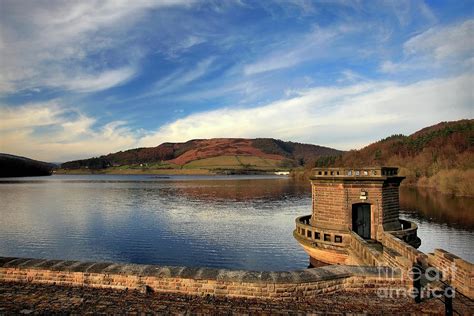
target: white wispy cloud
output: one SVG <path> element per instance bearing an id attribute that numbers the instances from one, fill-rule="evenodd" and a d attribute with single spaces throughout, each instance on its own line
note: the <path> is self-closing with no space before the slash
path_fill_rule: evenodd
<path id="1" fill-rule="evenodd" d="M 76 76 L 67 76 L 63 74 L 58 74 L 53 78 L 46 80 L 49 86 L 56 87 L 60 87 L 64 89 L 80 92 L 88 92 L 104 90 L 125 83 L 133 77 L 136 71 L 133 67 L 125 67 L 117 69 L 111 70 L 106 70 L 97 74 L 80 74 Z"/>
<path id="2" fill-rule="evenodd" d="M 368 78 L 350 69 L 346 69 L 341 72 L 342 77 L 339 80 L 338 78 L 338 82 L 351 82 L 349 83 L 359 82 L 368 81 Z"/>
<path id="3" fill-rule="evenodd" d="M 284 41 L 277 50 L 272 52 L 265 56 L 261 57 L 257 60 L 244 66 L 243 71 L 244 75 L 252 75 L 265 72 L 291 67 L 311 59 L 321 58 L 330 54 L 329 47 L 337 37 L 354 30 L 347 26 L 337 26 L 339 27 L 323 28 L 317 27 L 311 32 L 294 40 Z"/>
<path id="4" fill-rule="evenodd" d="M 416 19 L 420 19 L 421 17 L 431 22 L 435 22 L 437 19 L 435 15 L 429 7 L 422 1 L 400 0 L 390 0 L 379 3 L 378 2 L 379 6 L 385 6 L 392 9 L 393 13 L 396 17 L 401 26 L 406 26 L 411 23 Z"/>
<path id="5" fill-rule="evenodd" d="M 0 131 L 15 131 L 26 128 L 31 128 L 56 124 L 59 122 L 59 117 L 63 112 L 58 102 L 54 100 L 48 102 L 36 104 L 38 103 L 26 104 L 19 107 L 0 107 Z"/>
<path id="6" fill-rule="evenodd" d="M 4 106 L 0 106 L 0 152 L 4 152 L 29 157 L 46 161 L 64 161 L 81 158 L 86 158 L 135 147 L 138 139 L 135 132 L 130 129 L 125 121 L 113 121 L 101 126 L 93 127 L 98 122 L 95 118 L 88 116 L 62 104 L 59 100 L 49 102 L 28 104 L 15 108 Z"/>
<path id="7" fill-rule="evenodd" d="M 179 57 L 182 53 L 187 51 L 196 46 L 204 43 L 208 40 L 205 37 L 193 34 L 190 34 L 192 35 L 187 36 L 176 44 L 168 46 L 168 49 L 164 52 L 167 56 L 171 58 L 175 58 Z"/>
<path id="8" fill-rule="evenodd" d="M 155 146 L 164 141 L 185 141 L 192 138 L 225 137 L 274 137 L 347 149 L 360 146 L 394 133 L 407 133 L 440 121 L 472 117 L 472 85 L 474 20 L 434 26 L 436 17 L 422 1 L 387 1 L 372 3 L 337 1 L 300 1 L 267 7 L 276 12 L 275 18 L 288 18 L 284 23 L 296 22 L 295 17 L 310 18 L 294 28 L 288 24 L 284 31 L 269 29 L 270 25 L 286 26 L 274 21 L 250 21 L 247 29 L 226 18 L 238 7 L 255 8 L 258 3 L 199 3 L 199 14 L 186 10 L 193 1 L 108 1 L 66 2 L 62 1 L 30 2 L 5 0 L 0 2 L 0 94 L 9 94 L 24 90 L 19 99 L 35 100 L 35 91 L 42 91 L 41 98 L 60 94 L 64 100 L 88 100 L 88 107 L 101 105 L 94 96 L 74 95 L 70 92 L 89 93 L 123 85 L 144 73 L 153 82 L 137 81 L 136 86 L 105 97 L 104 110 L 110 122 L 104 123 L 98 107 L 89 113 L 81 112 L 80 101 L 73 107 L 58 100 L 21 105 L 0 105 L 0 150 L 40 159 L 57 161 L 87 157 L 139 146 Z M 169 105 L 172 116 L 161 113 L 160 120 L 171 122 L 150 131 L 133 130 L 125 118 L 149 115 L 143 125 L 149 126 L 155 107 Z M 218 110 L 196 113 L 174 120 L 191 110 L 198 101 L 201 108 L 230 104 Z M 372 79 L 402 73 L 397 82 Z M 334 16 L 334 22 L 320 23 L 319 16 L 326 13 Z M 381 73 L 372 76 L 373 64 L 380 66 Z M 155 76 L 167 71 L 169 75 L 159 79 Z M 209 49 L 210 53 L 203 57 L 201 48 Z M 431 79 L 413 83 L 419 77 Z M 160 69 L 144 69 L 147 64 Z M 160 10 L 172 6 L 182 9 Z M 400 44 L 410 33 L 412 38 Z M 130 102 L 149 97 L 143 102 Z M 50 92 L 48 88 L 64 90 Z M 332 78 L 341 73 L 340 80 Z M 304 26 L 308 33 L 300 33 Z M 144 107 L 142 112 L 133 109 Z"/>
<path id="9" fill-rule="evenodd" d="M 141 146 L 156 146 L 163 142 L 182 141 L 197 138 L 228 137 L 273 137 L 288 140 L 312 143 L 343 149 L 357 148 L 394 133 L 410 133 L 420 128 L 442 121 L 473 117 L 473 107 L 474 97 L 471 91 L 474 74 L 466 74 L 455 77 L 422 81 L 404 86 L 394 82 L 367 82 L 342 86 L 315 87 L 293 92 L 293 97 L 252 108 L 226 108 L 193 114 L 164 125 L 154 131 L 132 130 L 127 121 L 114 121 L 98 125 L 99 120 L 65 106 L 59 101 L 36 104 L 27 104 L 18 108 L 0 106 L 0 151 L 51 161 L 63 161 L 100 155 Z"/>
<path id="10" fill-rule="evenodd" d="M 474 97 L 469 91 L 474 76 L 470 74 L 452 78 L 423 81 L 408 85 L 402 85 L 392 82 L 358 84 L 342 87 L 320 87 L 300 91 L 296 97 L 253 108 L 228 108 L 194 114 L 165 125 L 140 140 L 140 146 L 155 146 L 166 141 L 183 141 L 194 138 L 227 137 L 274 137 L 296 141 L 315 143 L 343 149 L 356 148 L 394 133 L 410 133 L 419 128 L 442 121 L 472 117 L 472 104 Z"/>
<path id="11" fill-rule="evenodd" d="M 467 55 L 472 56 L 473 52 L 474 24 L 474 20 L 468 20 L 459 24 L 443 27 L 439 27 L 431 28 L 425 32 L 411 38 L 404 44 L 404 52 L 407 56 L 421 54 L 430 55 L 436 60 L 443 60 L 447 58 L 454 58 L 463 57 Z"/>
<path id="12" fill-rule="evenodd" d="M 151 89 L 137 98 L 140 98 L 161 95 L 174 92 L 183 87 L 194 82 L 199 79 L 209 74 L 209 72 L 213 70 L 214 57 L 209 57 L 205 59 L 198 62 L 195 66 L 188 69 L 181 69 L 177 70 L 165 77 L 160 79 L 152 85 Z"/>
<path id="13" fill-rule="evenodd" d="M 19 90 L 42 86 L 75 90 L 80 92 L 107 89 L 132 77 L 136 69 L 137 49 L 130 49 L 126 44 L 128 39 L 123 36 L 123 31 L 143 17 L 149 9 L 174 6 L 189 6 L 193 1 L 113 1 L 85 1 L 79 2 L 59 1 L 39 2 L 3 1 L 0 13 L 0 27 L 2 31 L 0 42 L 0 93 L 12 93 Z M 114 48 L 122 48 L 119 55 L 120 65 L 110 65 L 106 62 L 87 59 L 91 56 Z M 72 68 L 74 75 L 70 80 L 71 84 L 66 84 L 58 79 L 69 73 Z"/>
<path id="14" fill-rule="evenodd" d="M 382 63 L 380 68 L 381 72 L 392 73 L 425 68 L 447 67 L 450 65 L 462 65 L 463 62 L 474 57 L 473 43 L 474 33 L 474 20 L 470 19 L 453 25 L 433 27 L 422 33 L 412 37 L 403 44 L 403 59 L 398 62 L 387 60 Z M 464 69 L 463 65 L 460 69 Z"/>
<path id="15" fill-rule="evenodd" d="M 366 58 L 370 55 L 383 55 L 385 43 L 390 41 L 395 29 L 421 24 L 426 25 L 432 25 L 438 20 L 429 7 L 422 1 L 399 0 L 393 1 L 379 1 L 370 4 L 358 1 L 341 1 L 302 1 L 287 3 L 283 0 L 285 11 L 296 7 L 300 7 L 303 11 L 324 19 L 324 13 L 337 17 L 338 22 L 323 26 L 316 24 L 311 31 L 303 35 L 297 34 L 285 34 L 284 39 L 279 42 L 274 41 L 271 50 L 258 56 L 254 61 L 246 63 L 243 68 L 243 74 L 251 75 L 293 67 L 306 62 L 326 59 L 337 60 Z M 365 18 L 371 15 L 383 16 L 387 19 L 398 21 L 399 27 L 392 22 L 370 19 Z M 274 11 L 276 6 L 272 4 L 268 6 L 263 5 L 270 13 Z M 303 12 L 298 11 L 298 17 Z"/>

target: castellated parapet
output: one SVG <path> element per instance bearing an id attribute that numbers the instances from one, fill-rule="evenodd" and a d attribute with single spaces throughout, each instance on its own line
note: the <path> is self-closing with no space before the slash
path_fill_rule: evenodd
<path id="1" fill-rule="evenodd" d="M 309 255 L 313 263 L 360 264 L 364 262 L 364 258 L 359 258 L 360 254 L 350 247 L 352 238 L 361 239 L 369 244 L 372 251 L 376 252 L 381 249 L 385 231 L 389 232 L 416 248 L 420 245 L 421 241 L 417 236 L 417 225 L 411 222 L 399 219 L 399 186 L 404 177 L 398 176 L 398 168 L 390 167 L 372 167 L 368 168 L 314 168 L 311 175 L 312 197 L 312 214 L 296 218 L 296 229 L 294 235 Z"/>

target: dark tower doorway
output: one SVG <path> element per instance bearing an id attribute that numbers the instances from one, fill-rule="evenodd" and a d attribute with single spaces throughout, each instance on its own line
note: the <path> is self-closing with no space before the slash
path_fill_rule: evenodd
<path id="1" fill-rule="evenodd" d="M 371 215 L 370 204 L 366 203 L 358 203 L 352 205 L 352 230 L 360 236 L 365 239 L 371 239 Z"/>

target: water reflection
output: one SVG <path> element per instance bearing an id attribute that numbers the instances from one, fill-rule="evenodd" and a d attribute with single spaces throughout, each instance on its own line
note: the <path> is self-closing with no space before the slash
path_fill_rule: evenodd
<path id="1" fill-rule="evenodd" d="M 68 176 L 55 176 L 45 180 L 39 181 L 28 179 L 24 181 L 0 182 L 0 195 L 4 204 L 0 214 L 5 218 L 0 224 L 1 238 L 0 243 L 1 255 L 58 258 L 85 260 L 107 260 L 128 262 L 267 270 L 303 269 L 307 266 L 307 257 L 292 238 L 295 217 L 306 211 L 310 199 L 303 187 L 291 183 L 290 179 L 257 177 L 251 180 L 246 177 L 201 179 L 185 179 L 181 177 L 159 180 L 146 177 Z"/>
<path id="2" fill-rule="evenodd" d="M 466 198 L 454 197 L 430 191 L 402 188 L 400 194 L 401 217 L 414 221 L 418 224 L 418 235 L 422 241 L 420 250 L 426 252 L 432 252 L 437 248 L 443 248 L 471 262 L 474 262 L 474 198 Z"/>
<path id="3" fill-rule="evenodd" d="M 167 178 L 144 176 L 113 176 L 109 175 L 85 176 L 54 176 L 46 178 L 0 179 L 0 255 L 85 260 L 102 260 L 154 264 L 200 266 L 257 270 L 282 270 L 307 268 L 308 257 L 292 237 L 295 217 L 311 213 L 311 195 L 309 182 L 295 182 L 287 178 L 269 177 L 196 177 L 174 176 Z M 404 216 L 420 224 L 420 235 L 423 241 L 421 250 L 430 251 L 436 247 L 441 247 L 465 257 L 472 252 L 472 213 L 469 208 L 470 202 L 441 200 L 410 191 L 402 190 L 401 201 Z M 450 203 L 459 211 L 457 215 L 447 215 Z"/>
<path id="4" fill-rule="evenodd" d="M 174 182 L 172 187 L 167 190 L 170 194 L 174 193 L 187 198 L 191 200 L 212 202 L 229 201 L 233 201 L 237 202 L 253 200 L 276 201 L 283 199 L 298 197 L 310 192 L 310 187 L 309 183 L 281 178 L 273 179 L 259 179 L 257 182 L 255 179 L 233 180 L 222 180 L 218 181 L 200 180 L 191 182 L 187 181 L 179 182 Z"/>
<path id="5" fill-rule="evenodd" d="M 415 217 L 422 221 L 429 221 L 469 230 L 474 230 L 474 198 L 455 197 L 438 193 L 433 191 L 402 188 L 400 198 L 400 205 L 405 213 L 410 213 Z"/>

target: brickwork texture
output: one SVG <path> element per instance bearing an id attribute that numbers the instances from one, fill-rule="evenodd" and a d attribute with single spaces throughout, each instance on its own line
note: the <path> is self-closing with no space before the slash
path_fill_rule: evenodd
<path id="1" fill-rule="evenodd" d="M 303 297 L 314 297 L 321 294 L 346 290 L 365 291 L 373 291 L 381 287 L 407 287 L 406 282 L 401 279 L 397 271 L 382 267 L 328 266 L 319 268 L 287 272 L 241 271 L 204 268 L 172 267 L 149 265 L 123 264 L 100 262 L 88 262 L 0 257 L 0 281 L 9 282 L 24 282 L 105 288 L 130 289 L 167 293 L 177 293 L 195 295 L 213 295 L 217 296 L 293 300 Z"/>

